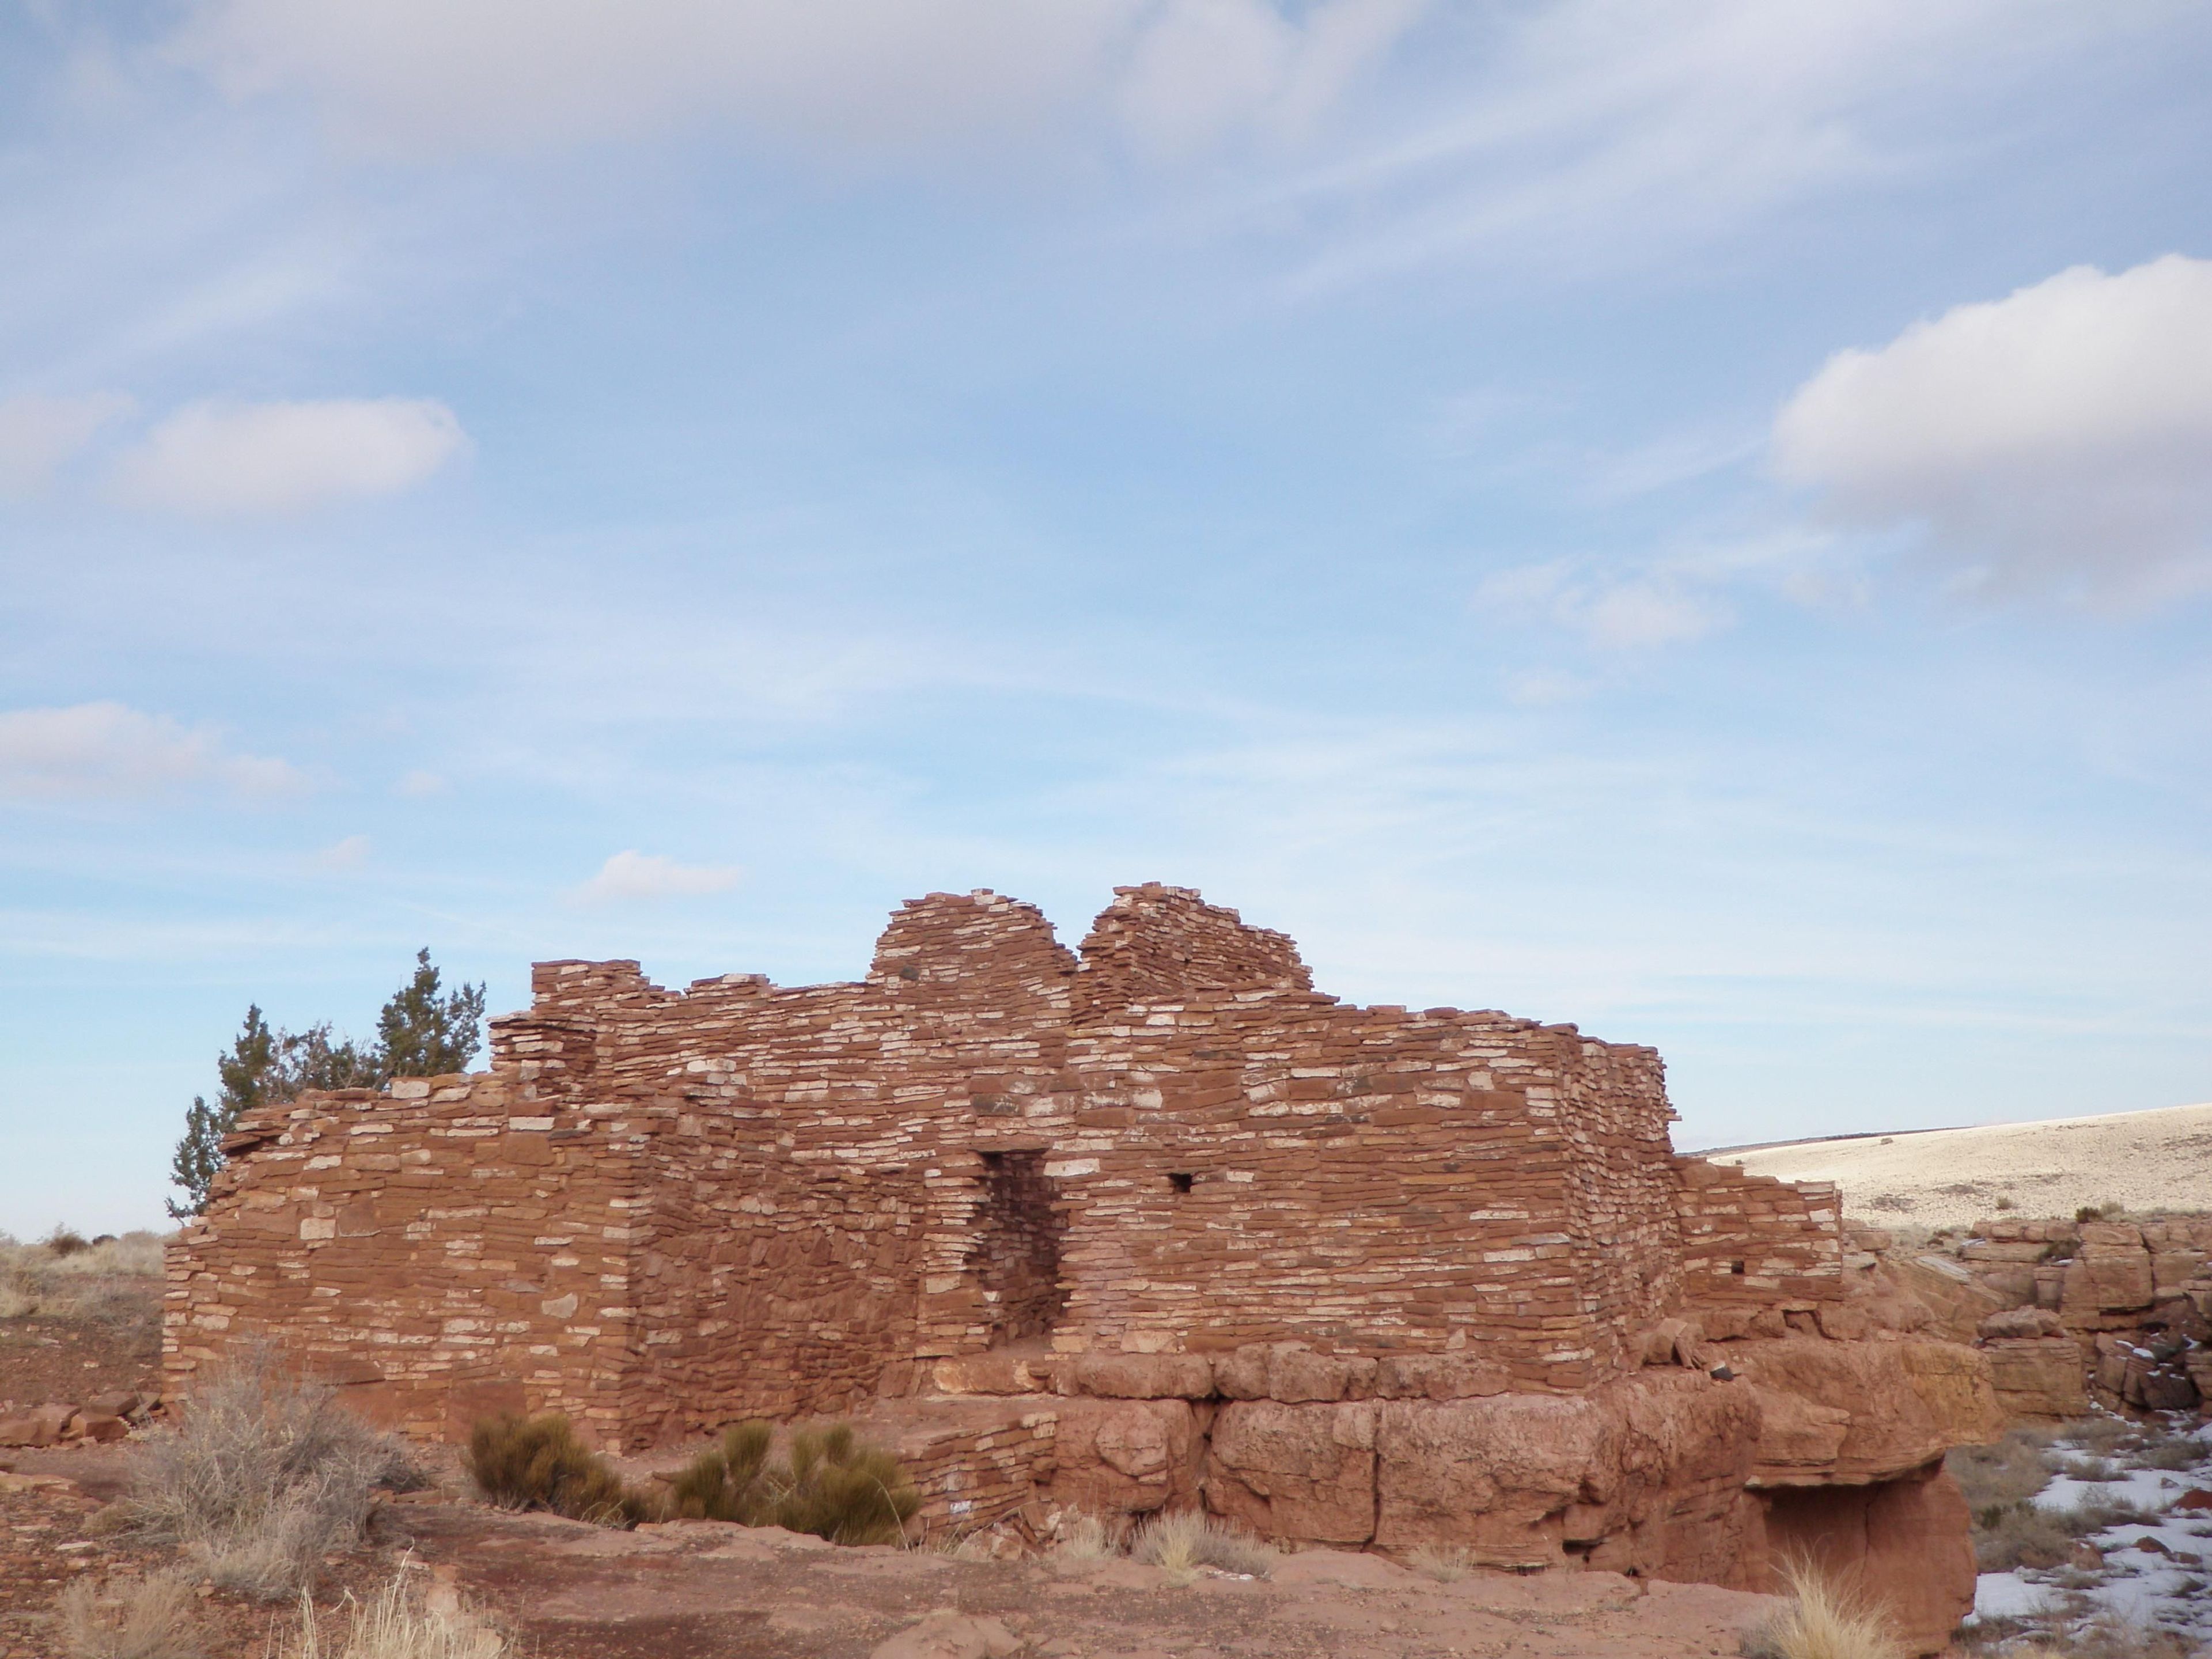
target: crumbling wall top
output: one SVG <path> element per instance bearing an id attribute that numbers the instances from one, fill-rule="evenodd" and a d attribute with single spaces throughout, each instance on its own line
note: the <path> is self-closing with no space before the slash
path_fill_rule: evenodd
<path id="1" fill-rule="evenodd" d="M 1085 1010 L 1103 1011 L 1150 1002 L 1180 1001 L 1200 992 L 1272 991 L 1311 993 L 1313 981 L 1291 939 L 1281 933 L 1246 925 L 1235 909 L 1209 904 L 1194 890 L 1152 883 L 1116 889 L 1114 902 L 1099 915 L 1081 947 L 1083 967 L 1079 994 Z"/>

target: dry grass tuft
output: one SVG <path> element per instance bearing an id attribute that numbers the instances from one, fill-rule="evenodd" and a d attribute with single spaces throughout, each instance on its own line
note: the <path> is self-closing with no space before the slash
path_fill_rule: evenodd
<path id="1" fill-rule="evenodd" d="M 1122 1540 L 1116 1530 L 1098 1516 L 1079 1511 L 1063 1515 L 1051 1548 L 1054 1554 L 1076 1561 L 1098 1561 L 1114 1558 L 1121 1553 Z"/>
<path id="2" fill-rule="evenodd" d="M 1750 1659 L 1906 1659 L 1882 1609 L 1861 1593 L 1841 1585 L 1807 1561 L 1786 1563 L 1782 1571 L 1790 1602 L 1774 1619 L 1746 1638 L 1745 1651 Z"/>
<path id="3" fill-rule="evenodd" d="M 419 1478 L 405 1447 L 336 1406 L 331 1390 L 286 1372 L 272 1350 L 256 1346 L 202 1379 L 179 1426 L 156 1435 L 142 1454 L 125 1517 L 131 1529 L 180 1545 L 219 1585 L 269 1599 L 289 1597 L 311 1583 L 323 1556 L 358 1543 L 374 1501 L 373 1487 L 414 1485 Z"/>
<path id="4" fill-rule="evenodd" d="M 62 1641 L 69 1659 L 199 1659 L 204 1651 L 197 1624 L 198 1599 L 185 1583 L 173 1574 L 156 1572 L 143 1577 L 95 1583 L 81 1578 L 66 1588 L 56 1606 Z"/>
<path id="5" fill-rule="evenodd" d="M 1131 1540 L 1130 1553 L 1136 1560 L 1161 1567 L 1174 1583 L 1188 1583 L 1202 1566 L 1262 1577 L 1269 1576 L 1279 1556 L 1274 1548 L 1231 1525 L 1194 1510 L 1158 1515 L 1139 1527 Z"/>
<path id="6" fill-rule="evenodd" d="M 2063 1564 L 2071 1556 L 2075 1535 L 2063 1516 L 2026 1502 L 1978 1510 L 1974 1516 L 1973 1541 L 1979 1572 L 2005 1571 L 2021 1567 L 2047 1569 Z"/>
<path id="7" fill-rule="evenodd" d="M 480 1614 L 459 1605 L 434 1609 L 404 1569 L 366 1602 L 351 1601 L 349 1626 L 341 1644 L 327 1646 L 313 1602 L 303 1592 L 301 1600 L 301 1630 L 284 1651 L 281 1659 L 504 1659 L 513 1651 L 506 1638 Z"/>
<path id="8" fill-rule="evenodd" d="M 1405 1564 L 1414 1572 L 1439 1583 L 1449 1583 L 1463 1580 L 1473 1571 L 1473 1563 L 1464 1548 L 1421 1545 L 1410 1553 Z"/>
<path id="9" fill-rule="evenodd" d="M 2137 1425 L 2118 1416 L 2097 1415 L 2066 1424 L 2063 1437 L 2094 1456 L 2109 1457 L 2137 1440 L 2141 1431 Z"/>

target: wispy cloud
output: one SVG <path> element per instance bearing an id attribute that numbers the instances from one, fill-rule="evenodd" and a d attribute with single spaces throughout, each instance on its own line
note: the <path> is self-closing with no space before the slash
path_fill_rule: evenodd
<path id="1" fill-rule="evenodd" d="M 704 896 L 729 890 L 739 882 L 743 872 L 733 866 L 684 866 L 665 856 L 643 854 L 631 848 L 610 856 L 598 873 L 574 890 L 574 897 L 586 903 L 641 902 Z"/>
<path id="2" fill-rule="evenodd" d="M 210 787 L 249 798 L 295 792 L 306 785 L 303 775 L 282 760 L 231 751 L 210 727 L 188 727 L 169 716 L 147 714 L 114 701 L 0 712 L 0 799 L 138 799 L 192 787 Z"/>
<path id="3" fill-rule="evenodd" d="M 241 403 L 204 402 L 189 405 L 155 425 L 143 444 L 120 459 L 115 479 L 119 495 L 135 507 L 201 516 L 240 516 L 293 514 L 334 502 L 398 494 L 417 485 L 469 448 L 469 441 L 450 408 L 433 399 L 382 398 Z"/>
<path id="4" fill-rule="evenodd" d="M 86 447 L 100 428 L 132 409 L 132 399 L 117 392 L 98 392 L 66 398 L 27 394 L 0 400 L 0 496 L 30 495 L 45 487 L 61 466 Z"/>

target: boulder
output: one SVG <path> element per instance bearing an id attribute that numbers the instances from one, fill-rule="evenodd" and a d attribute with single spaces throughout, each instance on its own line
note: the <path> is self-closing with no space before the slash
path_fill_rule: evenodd
<path id="1" fill-rule="evenodd" d="M 2069 1320 L 2092 1319 L 2102 1313 L 2129 1311 L 2148 1308 L 2155 1298 L 2151 1256 L 2137 1244 L 2132 1248 L 2109 1246 L 2090 1255 L 2085 1243 L 2085 1254 L 2065 1267 L 2059 1309 Z"/>
<path id="2" fill-rule="evenodd" d="M 128 1419 L 141 1410 L 144 1403 L 137 1391 L 126 1389 L 109 1392 L 91 1396 L 84 1402 L 82 1409 L 88 1414 L 106 1415 Z"/>
<path id="3" fill-rule="evenodd" d="M 1376 1535 L 1376 1457 L 1377 1412 L 1385 1409 L 1449 1412 L 1445 1405 L 1387 1408 L 1371 1401 L 1288 1403 L 1251 1399 L 1223 1406 L 1214 1424 L 1206 1493 L 1207 1507 L 1264 1536 L 1355 1545 L 1364 1543 Z"/>
<path id="4" fill-rule="evenodd" d="M 2063 1336 L 2066 1329 L 2063 1322 L 2054 1314 L 2036 1307 L 2023 1306 L 1990 1315 L 1979 1322 L 1978 1334 L 1984 1339 L 2014 1339 Z"/>
<path id="5" fill-rule="evenodd" d="M 41 1406 L 0 1422 L 0 1445 L 40 1447 L 52 1445 L 64 1437 L 65 1430 L 78 1410 L 74 1404 L 56 1403 Z"/>
<path id="6" fill-rule="evenodd" d="M 1209 1399 L 1215 1392 L 1212 1362 L 1205 1354 L 1141 1354 L 1091 1353 L 1078 1356 L 1065 1364 L 1060 1371 L 1060 1389 L 1065 1394 L 1118 1399 Z"/>
<path id="7" fill-rule="evenodd" d="M 2072 1337 L 2059 1335 L 1986 1340 L 1983 1349 L 1990 1364 L 1992 1387 L 1998 1404 L 2008 1419 L 2026 1421 L 2069 1421 L 2087 1414 L 2090 1407 L 2081 1345 Z"/>
<path id="8" fill-rule="evenodd" d="M 1753 1481 L 1767 1485 L 1854 1484 L 1889 1479 L 1927 1465 L 1954 1444 L 1994 1441 L 2003 1431 L 2003 1416 L 1995 1396 L 1987 1353 L 1949 1343 L 1909 1339 L 1857 1343 L 1791 1339 L 1744 1344 L 1730 1352 L 1730 1363 L 1759 1392 L 1764 1419 Z"/>
<path id="9" fill-rule="evenodd" d="M 1374 1395 L 1379 1362 L 1372 1358 L 1319 1354 L 1300 1342 L 1246 1345 L 1215 1359 L 1214 1376 L 1218 1393 L 1231 1401 L 1270 1400 L 1288 1404 L 1366 1399 Z"/>
<path id="10" fill-rule="evenodd" d="M 1442 1401 L 1492 1396 L 1506 1391 L 1510 1383 L 1503 1368 L 1492 1361 L 1464 1353 L 1387 1355 L 1378 1360 L 1375 1385 L 1377 1396 L 1388 1399 L 1427 1399 Z"/>
<path id="11" fill-rule="evenodd" d="M 1113 1400 L 1079 1397 L 1057 1401 L 1052 1497 L 1056 1503 L 1101 1514 L 1140 1514 L 1194 1501 L 1198 1489 L 1197 1470 L 1205 1448 L 1191 1405 L 1181 1400 Z"/>

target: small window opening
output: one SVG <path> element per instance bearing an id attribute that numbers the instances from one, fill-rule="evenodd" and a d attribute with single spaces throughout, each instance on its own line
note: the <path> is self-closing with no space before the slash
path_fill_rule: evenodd
<path id="1" fill-rule="evenodd" d="M 1180 1194 L 1191 1192 L 1195 1176 L 1192 1172 L 1176 1172 L 1170 1174 L 1168 1177 L 1173 1189 Z"/>
<path id="2" fill-rule="evenodd" d="M 1732 1275 L 1741 1276 L 1745 1274 L 1747 1270 L 1746 1261 L 1740 1260 L 1730 1261 L 1729 1270 Z"/>

